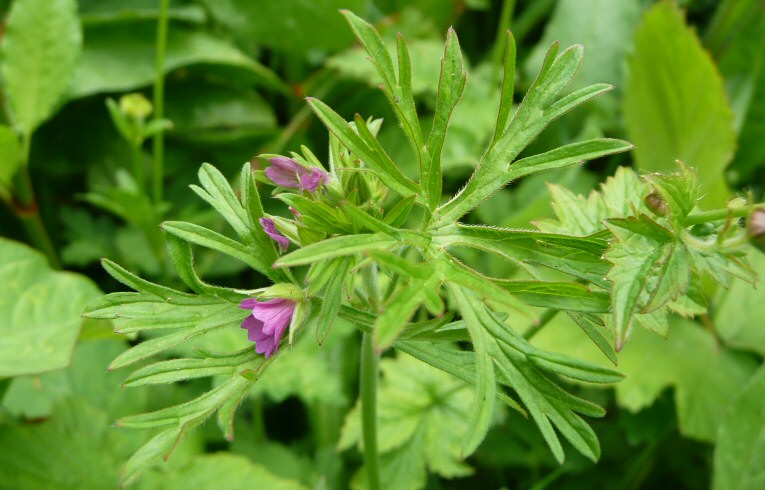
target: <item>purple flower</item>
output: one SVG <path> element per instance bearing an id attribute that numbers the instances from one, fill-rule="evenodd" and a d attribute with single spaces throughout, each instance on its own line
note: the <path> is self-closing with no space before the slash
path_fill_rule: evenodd
<path id="1" fill-rule="evenodd" d="M 289 240 L 278 231 L 275 226 L 273 219 L 267 218 L 260 218 L 259 221 L 264 231 L 268 235 L 279 244 L 280 249 L 283 251 L 287 249 L 289 245 Z"/>
<path id="2" fill-rule="evenodd" d="M 273 182 L 281 187 L 292 188 L 314 192 L 328 179 L 328 174 L 323 170 L 316 167 L 305 167 L 292 159 L 284 157 L 274 157 L 269 160 L 272 165 L 265 170 L 266 176 Z"/>
<path id="3" fill-rule="evenodd" d="M 278 298 L 265 301 L 259 301 L 253 298 L 249 298 L 241 301 L 240 308 L 252 310 L 252 314 L 243 320 L 241 328 L 248 330 L 248 340 L 255 342 L 256 353 L 264 354 L 267 359 L 273 354 L 278 352 L 279 343 L 284 333 L 290 324 L 296 306 L 295 302 L 288 299 Z"/>

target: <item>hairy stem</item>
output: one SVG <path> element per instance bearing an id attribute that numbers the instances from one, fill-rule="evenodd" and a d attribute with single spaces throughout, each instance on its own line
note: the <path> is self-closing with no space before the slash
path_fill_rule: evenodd
<path id="1" fill-rule="evenodd" d="M 740 218 L 748 216 L 753 209 L 761 209 L 765 208 L 765 203 L 760 203 L 750 206 L 746 206 L 732 209 L 726 208 L 691 214 L 687 216 L 684 222 L 685 227 L 703 223 L 723 220 L 730 216 L 734 218 Z"/>
<path id="2" fill-rule="evenodd" d="M 362 337 L 360 367 L 360 391 L 364 461 L 370 490 L 380 490 L 380 486 L 379 457 L 377 447 L 377 423 L 376 404 L 378 369 L 378 356 L 374 349 L 372 333 L 364 332 Z"/>
<path id="3" fill-rule="evenodd" d="M 167 41 L 169 0 L 160 0 L 160 9 L 157 28 L 155 80 L 153 90 L 154 117 L 158 120 L 163 119 L 164 115 L 164 76 L 165 58 Z M 164 132 L 159 130 L 153 139 L 153 199 L 156 205 L 162 202 L 163 196 L 164 164 Z"/>

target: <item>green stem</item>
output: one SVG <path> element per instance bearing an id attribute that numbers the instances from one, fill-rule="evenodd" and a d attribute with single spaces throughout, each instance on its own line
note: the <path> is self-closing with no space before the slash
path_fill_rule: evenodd
<path id="1" fill-rule="evenodd" d="M 55 269 L 61 269 L 61 264 L 55 249 L 39 213 L 37 201 L 28 170 L 28 164 L 31 145 L 31 136 L 23 137 L 22 148 L 22 165 L 14 178 L 15 186 L 15 194 L 11 206 L 15 213 L 22 223 L 30 240 L 35 247 L 46 255 L 51 267 Z"/>
<path id="2" fill-rule="evenodd" d="M 378 369 L 378 356 L 374 349 L 372 334 L 364 332 L 362 337 L 360 367 L 360 390 L 364 460 L 370 490 L 379 490 L 381 486 L 380 482 L 379 459 L 377 447 L 377 425 L 376 404 Z"/>
<path id="3" fill-rule="evenodd" d="M 134 175 L 138 190 L 141 194 L 145 194 L 145 176 L 142 149 L 141 144 L 131 144 Z"/>
<path id="4" fill-rule="evenodd" d="M 164 115 L 164 78 L 165 58 L 167 42 L 169 0 L 160 0 L 160 9 L 157 28 L 155 80 L 153 90 L 154 118 L 158 120 L 163 119 Z M 164 132 L 160 131 L 153 137 L 153 199 L 156 204 L 161 204 L 163 197 L 164 163 Z"/>
<path id="5" fill-rule="evenodd" d="M 686 226 L 691 226 L 703 223 L 723 220 L 731 216 L 734 218 L 740 218 L 748 216 L 751 211 L 755 209 L 765 209 L 765 203 L 760 203 L 750 206 L 730 209 L 726 208 L 692 214 L 686 217 L 684 224 Z"/>

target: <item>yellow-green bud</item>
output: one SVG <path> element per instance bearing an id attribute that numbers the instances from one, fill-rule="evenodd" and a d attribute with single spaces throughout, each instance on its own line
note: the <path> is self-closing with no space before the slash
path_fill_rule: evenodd
<path id="1" fill-rule="evenodd" d="M 153 112 L 153 107 L 150 101 L 143 95 L 139 93 L 131 93 L 121 97 L 119 103 L 120 109 L 122 113 L 131 118 L 137 120 L 144 120 Z"/>

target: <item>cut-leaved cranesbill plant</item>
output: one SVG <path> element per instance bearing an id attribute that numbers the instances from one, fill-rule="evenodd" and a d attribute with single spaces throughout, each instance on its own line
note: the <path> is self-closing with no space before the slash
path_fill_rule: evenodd
<path id="1" fill-rule="evenodd" d="M 442 194 L 441 154 L 451 117 L 468 79 L 456 33 L 450 29 L 443 54 L 435 115 L 428 132 L 420 123 L 412 94 L 410 60 L 406 41 L 399 35 L 395 62 L 375 28 L 350 12 L 343 13 L 379 73 L 385 93 L 420 166 L 417 181 L 404 174 L 375 137 L 382 121 L 357 116 L 350 123 L 320 100 L 309 98 L 307 102 L 330 132 L 329 159 L 323 163 L 308 147 L 289 155 L 263 155 L 271 164 L 264 172 L 244 165 L 236 192 L 219 170 L 205 163 L 198 172 L 201 185 L 191 188 L 230 223 L 236 239 L 189 222 L 164 222 L 168 252 L 188 292 L 144 280 L 106 259 L 104 269 L 135 292 L 110 294 L 87 308 L 87 317 L 113 320 L 119 333 L 147 333 L 144 340 L 112 361 L 111 369 L 142 363 L 126 380 L 128 386 L 177 382 L 194 378 L 215 377 L 214 389 L 187 403 L 119 420 L 119 427 L 163 429 L 128 461 L 122 478 L 127 484 L 174 449 L 180 439 L 217 412 L 217 422 L 228 439 L 233 437 L 234 412 L 272 363 L 278 363 L 298 336 L 311 334 L 321 346 L 340 317 L 358 326 L 361 336 L 359 407 L 351 413 L 341 443 L 344 447 L 360 442 L 364 455 L 363 478 L 369 488 L 380 488 L 380 481 L 393 481 L 402 460 L 451 476 L 466 474 L 461 462 L 478 448 L 495 418 L 497 401 L 533 419 L 558 462 L 565 460 L 560 435 L 588 459 L 599 459 L 599 440 L 582 416 L 603 417 L 602 407 L 567 392 L 562 381 L 568 379 L 601 384 L 617 383 L 622 377 L 619 371 L 534 347 L 520 329 L 530 323 L 539 326 L 560 311 L 570 316 L 614 364 L 635 323 L 666 336 L 668 311 L 690 316 L 706 311 L 698 277 L 706 275 L 725 285 L 731 276 L 752 277 L 741 250 L 749 238 L 739 222 L 756 208 L 742 202 L 716 211 L 696 212 L 697 186 L 694 171 L 680 162 L 674 175 L 640 175 L 623 167 L 598 191 L 585 198 L 558 187 L 551 188 L 558 219 L 538 223 L 538 229 L 509 229 L 460 223 L 460 219 L 507 184 L 530 174 L 555 170 L 632 149 L 628 142 L 603 138 L 580 141 L 540 154 L 519 156 L 546 126 L 575 107 L 612 88 L 602 83 L 566 93 L 582 59 L 582 46 L 550 47 L 539 74 L 518 106 L 513 105 L 515 55 L 514 38 L 508 33 L 501 96 L 494 134 L 468 183 L 451 198 Z M 455 385 L 439 398 L 463 415 L 448 423 L 465 425 L 447 431 L 448 445 L 414 444 L 433 436 L 423 427 L 377 449 L 377 386 L 379 354 L 392 351 L 402 358 L 401 366 L 390 365 L 389 392 L 399 371 L 418 372 L 418 361 L 442 370 L 444 379 L 422 374 L 422 389 Z M 205 247 L 237 259 L 274 282 L 270 287 L 252 290 L 224 287 L 203 281 L 194 269 L 193 246 Z M 172 358 L 181 344 L 217 329 L 237 329 L 256 345 L 228 354 L 199 349 L 196 357 Z M 511 278 L 486 276 L 457 259 L 459 248 L 470 248 L 508 260 L 519 271 Z M 258 189 L 259 181 L 277 187 L 274 197 L 288 206 L 287 216 L 266 216 Z M 385 413 L 397 412 L 387 400 Z"/>

